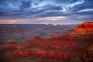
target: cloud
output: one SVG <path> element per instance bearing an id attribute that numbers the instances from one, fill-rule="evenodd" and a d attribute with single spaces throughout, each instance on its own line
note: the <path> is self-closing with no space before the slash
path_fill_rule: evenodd
<path id="1" fill-rule="evenodd" d="M 5 20 L 7 19 L 2 19 L 2 22 L 0 19 L 0 24 L 52 24 L 57 25 L 58 24 L 62 25 L 69 24 L 78 24 L 82 23 L 86 21 L 92 21 L 88 19 L 90 16 L 86 15 L 84 16 L 78 15 L 80 16 L 74 15 L 70 16 L 53 16 L 49 17 L 51 16 L 47 17 L 37 17 L 30 19 L 32 18 L 28 18 L 16 19 L 9 19 Z M 86 18 L 86 17 L 87 17 L 88 18 Z"/>
<path id="2" fill-rule="evenodd" d="M 90 12 L 89 11 L 93 12 L 93 9 L 84 9 L 77 12 L 88 12 L 86 11 Z"/>
<path id="3" fill-rule="evenodd" d="M 87 9 L 92 9 L 93 8 L 93 4 L 91 2 L 93 1 L 89 0 L 0 0 L 0 13 L 4 14 L 2 15 L 5 16 L 3 15 L 7 16 L 7 15 L 11 17 L 14 16 L 15 17 L 20 16 L 18 17 L 23 17 L 32 16 L 30 17 L 37 16 L 43 16 L 44 15 L 51 16 L 55 15 L 52 13 L 54 13 L 59 16 L 62 15 L 67 15 L 75 13 L 79 13 L 77 12 L 83 10 L 82 12 Z M 90 10 L 89 12 L 91 12 Z M 23 15 L 25 16 L 22 16 Z"/>
<path id="4" fill-rule="evenodd" d="M 93 3 L 92 3 L 93 1 L 91 0 L 0 0 L 0 24 L 76 24 L 81 23 L 87 21 L 92 21 L 93 19 Z"/>

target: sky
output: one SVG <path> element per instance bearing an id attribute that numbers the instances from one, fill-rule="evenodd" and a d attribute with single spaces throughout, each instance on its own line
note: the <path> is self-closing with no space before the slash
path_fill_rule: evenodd
<path id="1" fill-rule="evenodd" d="M 0 24 L 77 24 L 85 22 L 93 21 L 93 0 L 0 0 Z"/>

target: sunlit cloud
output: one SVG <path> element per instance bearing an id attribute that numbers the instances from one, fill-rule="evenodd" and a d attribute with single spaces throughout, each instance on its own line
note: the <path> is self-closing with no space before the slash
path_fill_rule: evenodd
<path id="1" fill-rule="evenodd" d="M 78 24 L 84 22 L 83 20 L 79 21 L 79 18 L 81 17 L 76 18 L 78 17 L 74 18 L 76 17 L 73 18 L 71 15 L 71 17 L 61 16 L 53 16 L 51 17 L 43 17 L 31 18 L 33 19 L 28 18 L 22 19 L 24 18 L 20 19 L 7 19 L 9 20 L 4 19 L 1 21 L 0 19 L 0 24 L 52 24 L 57 25 L 58 24 L 63 25 L 67 24 L 65 25 L 70 24 Z"/>

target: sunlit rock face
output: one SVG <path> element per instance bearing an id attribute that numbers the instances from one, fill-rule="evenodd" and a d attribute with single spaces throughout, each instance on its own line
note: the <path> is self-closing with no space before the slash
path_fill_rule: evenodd
<path id="1" fill-rule="evenodd" d="M 83 23 L 77 27 L 78 28 L 73 29 L 73 31 L 69 33 L 69 34 L 73 36 L 73 35 L 84 34 L 93 34 L 93 22 L 86 22 L 84 23 Z"/>
<path id="2" fill-rule="evenodd" d="M 11 40 L 6 40 L 2 46 L 3 49 L 8 50 L 16 50 L 18 45 L 17 44 L 16 40 L 10 39 Z"/>
<path id="3" fill-rule="evenodd" d="M 33 55 L 37 57 L 45 58 L 56 59 L 56 58 L 59 59 L 66 59 L 75 58 L 79 58 L 83 56 L 86 51 L 87 51 L 89 46 L 90 46 L 90 42 L 88 41 L 85 42 L 84 39 L 82 42 L 82 38 L 78 40 L 73 40 L 73 38 L 71 38 L 68 34 L 68 32 L 66 35 L 62 35 L 56 34 L 54 32 L 54 35 L 58 36 L 56 37 L 46 38 L 48 39 L 37 37 L 39 36 L 32 38 L 34 39 L 30 40 L 28 44 L 28 41 L 25 41 L 24 44 L 26 44 L 24 48 L 23 46 L 23 49 L 23 50 L 19 50 L 17 51 L 16 52 L 17 57 L 25 57 L 23 56 L 30 57 L 32 55 L 33 57 Z M 92 24 L 91 22 L 86 22 L 79 25 L 79 26 L 74 29 L 76 29 L 87 26 L 89 27 L 93 25 Z M 30 49 L 27 50 L 27 49 L 24 49 L 26 46 Z M 28 47 L 27 44 L 28 45 L 29 45 L 30 42 L 30 46 Z M 21 52 L 23 51 L 23 53 L 19 54 L 21 53 L 19 52 Z M 76 30 L 72 30 L 73 32 Z M 65 36 L 66 38 L 64 41 Z M 27 54 L 24 53 L 25 51 Z M 33 48 L 30 48 L 29 47 L 31 47 Z M 30 54 L 29 52 L 30 50 Z"/>

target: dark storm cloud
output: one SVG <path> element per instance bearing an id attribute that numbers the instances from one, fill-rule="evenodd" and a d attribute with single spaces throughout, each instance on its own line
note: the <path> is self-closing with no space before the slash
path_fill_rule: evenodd
<path id="1" fill-rule="evenodd" d="M 20 17 L 18 16 L 23 17 L 27 17 L 32 16 L 30 17 L 37 16 L 60 16 L 62 15 L 65 16 L 63 15 L 67 16 L 73 14 L 88 14 L 92 15 L 93 13 L 93 2 L 92 4 L 93 1 L 91 0 L 0 0 L 0 16 L 4 16 L 2 17 L 6 16 L 15 17 Z"/>

